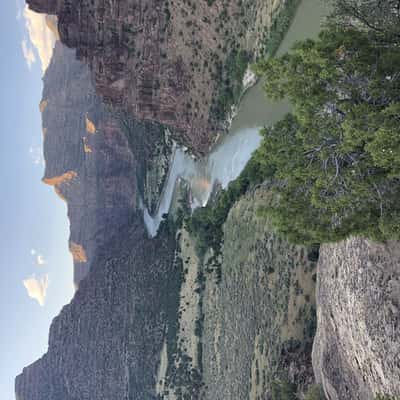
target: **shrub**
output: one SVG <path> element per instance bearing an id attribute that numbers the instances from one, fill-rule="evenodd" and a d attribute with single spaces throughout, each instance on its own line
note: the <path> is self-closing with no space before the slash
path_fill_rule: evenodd
<path id="1" fill-rule="evenodd" d="M 271 175 L 271 171 L 266 167 L 260 164 L 255 157 L 252 157 L 240 175 L 236 180 L 231 182 L 226 190 L 222 190 L 215 201 L 205 207 L 199 208 L 195 210 L 190 218 L 186 220 L 188 230 L 196 239 L 197 245 L 197 249 L 200 255 L 203 255 L 208 248 L 212 248 L 217 254 L 219 253 L 223 236 L 223 226 L 231 208 L 238 199 L 251 187 L 264 181 L 267 177 Z"/>
<path id="2" fill-rule="evenodd" d="M 271 391 L 272 400 L 296 400 L 296 385 L 290 382 L 286 379 L 280 379 L 272 382 Z"/>
<path id="3" fill-rule="evenodd" d="M 308 388 L 304 399 L 307 400 L 326 400 L 322 387 L 318 385 L 310 385 Z"/>

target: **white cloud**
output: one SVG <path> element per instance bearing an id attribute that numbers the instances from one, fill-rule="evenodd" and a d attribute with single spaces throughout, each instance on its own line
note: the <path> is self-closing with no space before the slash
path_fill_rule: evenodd
<path id="1" fill-rule="evenodd" d="M 47 260 L 45 259 L 44 255 L 39 252 L 35 249 L 32 248 L 30 251 L 30 253 L 34 258 L 37 265 L 42 266 L 47 264 Z"/>
<path id="2" fill-rule="evenodd" d="M 38 254 L 36 258 L 36 263 L 40 266 L 47 264 L 47 262 L 42 254 Z"/>
<path id="3" fill-rule="evenodd" d="M 23 284 L 27 291 L 28 296 L 38 302 L 40 306 L 44 306 L 46 298 L 47 291 L 49 284 L 49 279 L 47 274 L 38 279 L 34 275 L 31 277 L 23 280 Z"/>
<path id="4" fill-rule="evenodd" d="M 24 39 L 21 44 L 22 48 L 23 55 L 25 59 L 29 69 L 31 68 L 32 64 L 34 64 L 36 62 L 36 58 L 32 48 L 28 45 L 26 40 Z"/>
<path id="5" fill-rule="evenodd" d="M 29 149 L 29 154 L 32 161 L 35 165 L 40 165 L 44 166 L 45 164 L 42 151 L 42 147 L 40 146 L 31 146 Z"/>
<path id="6" fill-rule="evenodd" d="M 41 64 L 43 73 L 45 72 L 51 60 L 56 39 L 54 32 L 50 29 L 46 21 L 46 15 L 37 13 L 32 11 L 26 6 L 23 13 L 26 23 L 26 27 L 28 31 L 29 36 L 31 44 L 36 48 Z"/>

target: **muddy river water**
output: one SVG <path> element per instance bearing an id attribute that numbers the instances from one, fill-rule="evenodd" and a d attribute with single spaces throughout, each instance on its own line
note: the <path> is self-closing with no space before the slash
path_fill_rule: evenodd
<path id="1" fill-rule="evenodd" d="M 154 216 L 149 215 L 148 211 L 144 209 L 144 219 L 149 235 L 155 236 L 163 215 L 169 211 L 175 188 L 179 179 L 184 179 L 190 184 L 193 200 L 193 206 L 206 206 L 214 184 L 218 181 L 224 189 L 231 181 L 238 177 L 253 153 L 258 147 L 261 141 L 260 130 L 263 126 L 274 124 L 290 111 L 290 104 L 286 101 L 276 103 L 267 98 L 263 91 L 263 84 L 260 80 L 256 85 L 249 89 L 243 97 L 228 134 L 223 137 L 214 147 L 208 156 L 203 159 L 197 160 L 178 146 L 175 150 L 168 178 L 165 184 L 157 212 Z M 307 38 L 315 38 L 320 30 L 323 19 L 328 13 L 328 8 L 326 0 L 302 0 L 299 6 L 291 26 L 278 51 L 278 56 L 288 51 L 295 42 Z"/>

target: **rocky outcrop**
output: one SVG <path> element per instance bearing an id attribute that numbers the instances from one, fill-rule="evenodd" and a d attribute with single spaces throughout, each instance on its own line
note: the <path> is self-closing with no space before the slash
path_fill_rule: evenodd
<path id="1" fill-rule="evenodd" d="M 400 396 L 400 338 L 399 334 L 400 324 L 400 246 L 398 242 L 379 244 L 359 238 L 353 238 L 338 244 L 322 245 L 318 267 L 317 300 L 318 327 L 313 350 L 313 364 L 317 381 L 323 384 L 328 400 L 372 400 L 377 392 Z"/>
<path id="2" fill-rule="evenodd" d="M 57 15 L 60 38 L 63 43 L 72 48 L 76 48 L 78 58 L 87 61 L 91 68 L 98 91 L 107 103 L 117 106 L 123 106 L 125 110 L 139 119 L 156 121 L 169 126 L 180 140 L 190 146 L 195 153 L 206 153 L 221 127 L 220 121 L 213 111 L 217 106 L 220 86 L 227 80 L 237 79 L 234 72 L 236 59 L 229 56 L 241 49 L 253 51 L 265 31 L 256 31 L 257 24 L 271 18 L 272 10 L 280 5 L 282 1 L 264 0 L 213 0 L 207 1 L 129 0 L 125 1 L 81 0 L 26 0 L 32 10 L 44 13 Z M 222 96 L 231 96 L 228 89 Z M 267 10 L 269 15 L 264 18 Z"/>
<path id="3" fill-rule="evenodd" d="M 136 122 L 117 109 L 106 106 L 96 93 L 88 66 L 75 58 L 75 50 L 69 49 L 57 42 L 52 61 L 44 77 L 43 99 L 40 105 L 44 135 L 44 154 L 46 165 L 43 181 L 47 184 L 54 186 L 58 195 L 67 202 L 70 222 L 70 247 L 74 260 L 76 285 L 86 275 L 95 256 L 97 249 L 107 242 L 114 233 L 129 220 L 131 216 L 139 207 L 144 193 L 148 163 L 152 161 L 153 147 L 163 147 L 164 139 L 164 129 L 158 124 Z M 156 193 L 161 188 L 153 188 L 153 198 L 157 198 Z M 166 159 L 168 159 L 168 149 L 164 149 Z"/>
<path id="4" fill-rule="evenodd" d="M 167 314 L 176 316 L 171 297 L 175 292 L 176 281 L 180 279 L 173 262 L 174 241 L 172 237 L 162 236 L 157 239 L 148 240 L 139 214 L 135 221 L 119 231 L 111 241 L 99 251 L 88 275 L 82 281 L 74 298 L 53 321 L 50 331 L 48 352 L 39 360 L 25 369 L 16 380 L 16 400 L 108 400 L 113 399 L 156 400 L 156 377 L 163 342 L 168 323 Z"/>

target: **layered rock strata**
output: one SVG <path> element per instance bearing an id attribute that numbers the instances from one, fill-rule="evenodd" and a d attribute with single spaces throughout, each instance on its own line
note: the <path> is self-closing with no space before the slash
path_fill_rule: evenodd
<path id="1" fill-rule="evenodd" d="M 400 248 L 397 242 L 378 244 L 361 238 L 353 238 L 337 244 L 323 245 L 318 266 L 317 301 L 318 327 L 313 350 L 313 364 L 317 381 L 323 385 L 329 400 L 372 400 L 377 393 L 400 396 L 400 338 L 399 333 L 400 319 Z"/>
<path id="2" fill-rule="evenodd" d="M 60 40 L 69 47 L 77 49 L 77 57 L 89 63 L 98 91 L 106 102 L 115 106 L 121 106 L 132 115 L 141 120 L 157 121 L 170 127 L 181 141 L 188 145 L 196 153 L 206 153 L 221 127 L 220 113 L 216 111 L 232 94 L 228 90 L 221 94 L 219 88 L 229 86 L 229 80 L 237 79 L 235 73 L 227 74 L 236 68 L 234 55 L 243 49 L 253 53 L 265 31 L 258 31 L 259 24 L 268 24 L 275 9 L 281 5 L 282 1 L 266 0 L 210 0 L 206 1 L 132 0 L 123 1 L 85 0 L 28 0 L 29 8 L 38 12 L 57 15 Z"/>

